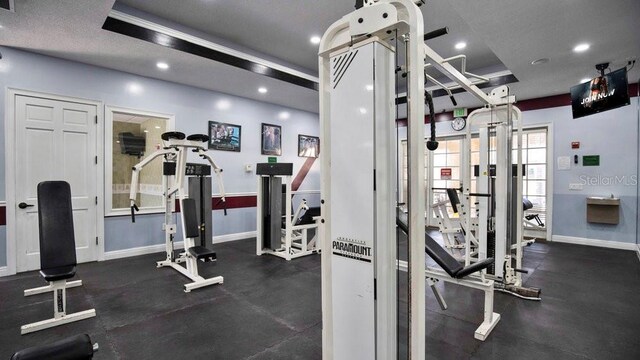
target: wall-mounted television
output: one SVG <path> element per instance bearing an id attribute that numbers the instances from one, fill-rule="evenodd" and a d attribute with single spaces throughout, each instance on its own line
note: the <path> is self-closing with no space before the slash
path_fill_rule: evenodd
<path id="1" fill-rule="evenodd" d="M 120 143 L 121 154 L 131 155 L 140 157 L 144 155 L 145 148 L 146 142 L 145 138 L 141 136 L 136 136 L 132 133 L 128 132 L 122 132 L 118 134 L 118 139 Z"/>
<path id="2" fill-rule="evenodd" d="M 573 117 L 574 119 L 613 109 L 630 104 L 630 100 L 628 92 L 628 87 L 627 72 L 626 67 L 595 78 L 588 82 L 582 83 L 571 88 L 571 97 Z"/>

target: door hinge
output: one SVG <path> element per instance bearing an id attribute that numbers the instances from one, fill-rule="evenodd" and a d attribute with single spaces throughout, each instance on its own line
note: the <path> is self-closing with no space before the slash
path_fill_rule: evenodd
<path id="1" fill-rule="evenodd" d="M 98 202 L 98 198 L 96 195 L 95 199 L 95 203 L 97 206 Z"/>
<path id="2" fill-rule="evenodd" d="M 98 117 L 96 114 L 95 119 L 95 124 L 98 124 Z"/>
<path id="3" fill-rule="evenodd" d="M 99 239 L 97 235 L 95 239 L 96 241 L 96 245 L 100 244 L 99 243 Z"/>
<path id="4" fill-rule="evenodd" d="M 95 163 L 97 166 L 98 162 L 98 156 L 95 156 Z"/>

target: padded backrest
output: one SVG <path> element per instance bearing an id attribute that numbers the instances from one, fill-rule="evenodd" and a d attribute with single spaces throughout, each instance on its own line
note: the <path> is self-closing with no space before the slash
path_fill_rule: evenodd
<path id="1" fill-rule="evenodd" d="M 427 254 L 446 272 L 452 277 L 455 277 L 458 272 L 463 269 L 463 266 L 448 252 L 439 244 L 432 238 L 427 234 L 425 234 L 425 249 Z"/>
<path id="2" fill-rule="evenodd" d="M 199 223 L 196 208 L 196 203 L 195 199 L 182 199 L 181 210 L 183 214 L 183 225 L 185 228 L 186 238 L 197 238 L 200 234 L 199 227 Z"/>
<path id="3" fill-rule="evenodd" d="M 452 189 L 448 188 L 447 190 L 446 188 L 447 195 L 449 199 L 454 212 L 454 213 L 458 213 L 458 211 L 457 207 L 460 202 L 456 189 Z"/>
<path id="4" fill-rule="evenodd" d="M 86 334 L 82 334 L 60 340 L 52 344 L 36 346 L 16 352 L 11 358 L 11 360 L 39 360 L 43 359 L 52 360 L 76 360 L 93 359 L 93 348 L 90 337 Z"/>
<path id="5" fill-rule="evenodd" d="M 46 181 L 38 184 L 37 190 L 38 204 L 39 234 L 40 253 L 41 269 L 48 269 L 67 266 L 76 266 L 76 255 L 71 194 L 70 185 L 64 181 Z"/>
<path id="6" fill-rule="evenodd" d="M 321 215 L 321 208 L 319 207 L 309 207 L 301 217 L 297 224 L 298 225 L 304 225 L 313 224 L 314 222 L 313 217 L 316 217 Z"/>

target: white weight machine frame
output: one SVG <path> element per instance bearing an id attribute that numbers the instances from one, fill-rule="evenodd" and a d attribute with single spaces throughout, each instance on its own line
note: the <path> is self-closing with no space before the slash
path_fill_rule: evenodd
<path id="1" fill-rule="evenodd" d="M 264 194 L 262 184 L 262 179 L 270 175 L 258 175 L 257 210 L 256 254 L 260 256 L 263 254 L 268 254 L 280 257 L 288 261 L 315 253 L 320 252 L 320 244 L 318 241 L 318 226 L 320 222 L 320 216 L 314 218 L 314 224 L 294 225 L 300 219 L 303 210 L 307 211 L 309 208 L 305 199 L 303 199 L 292 217 L 291 211 L 292 205 L 291 176 L 287 175 L 271 175 L 282 178 L 286 189 L 286 194 L 285 228 L 281 229 L 282 249 L 274 250 L 267 248 L 263 248 L 263 232 L 261 231 L 263 218 L 262 213 L 263 208 L 262 203 Z M 309 240 L 307 232 L 312 229 L 316 230 L 313 238 Z"/>
<path id="2" fill-rule="evenodd" d="M 488 212 L 491 205 L 490 198 L 483 196 L 477 198 L 478 205 L 477 232 L 467 231 L 465 237 L 465 265 L 487 258 L 488 244 L 487 234 L 488 226 L 492 226 L 495 233 L 495 255 L 494 278 L 500 280 L 505 285 L 522 286 L 521 273 L 514 270 L 522 268 L 523 247 L 528 243 L 522 241 L 523 232 L 522 183 L 522 112 L 513 104 L 516 98 L 509 94 L 508 87 L 502 86 L 493 90 L 490 95 L 496 101 L 503 101 L 507 104 L 479 109 L 472 112 L 467 119 L 465 142 L 466 151 L 462 160 L 462 186 L 461 207 L 464 211 L 460 222 L 470 230 L 472 224 L 471 211 L 471 168 L 470 147 L 472 138 L 475 132 L 479 134 L 480 151 L 479 175 L 476 179 L 476 189 L 481 192 L 486 191 L 489 187 L 491 177 L 490 166 L 495 166 L 495 191 L 492 195 L 495 203 L 494 220 L 489 224 Z M 488 156 L 490 149 L 489 138 L 495 134 L 495 164 L 491 164 Z M 514 134 L 517 142 L 516 153 L 516 161 L 512 162 L 512 143 Z M 516 186 L 513 190 L 512 164 L 516 169 Z M 512 266 L 512 250 L 515 250 L 516 267 Z M 476 243 L 479 251 L 473 252 L 471 248 Z M 513 217 L 514 191 L 516 209 Z M 511 233 L 515 227 L 515 234 Z"/>
<path id="3" fill-rule="evenodd" d="M 82 286 L 82 280 L 68 281 L 66 279 L 62 280 L 52 281 L 46 286 L 24 290 L 24 297 L 51 292 L 53 293 L 54 314 L 53 318 L 21 326 L 21 333 L 22 335 L 61 325 L 85 319 L 91 318 L 96 316 L 96 309 L 91 309 L 69 314 L 66 313 L 66 289 L 74 287 Z"/>
<path id="4" fill-rule="evenodd" d="M 392 87 L 395 80 L 395 69 L 375 69 L 376 76 L 372 78 L 373 72 L 355 79 L 347 75 L 339 79 L 331 77 L 342 64 L 330 62 L 342 55 L 347 55 L 372 44 L 384 49 L 387 39 L 403 36 L 406 44 L 407 106 L 409 169 L 424 169 L 424 104 L 425 92 L 424 75 L 425 61 L 490 107 L 502 104 L 507 100 L 490 97 L 477 87 L 466 77 L 425 44 L 423 40 L 424 26 L 422 14 L 414 0 L 363 0 L 363 6 L 331 25 L 321 40 L 319 54 L 321 146 L 325 151 L 322 159 L 321 188 L 322 220 L 319 228 L 322 246 L 323 359 L 396 359 L 396 300 L 395 273 L 397 268 L 395 251 L 389 248 L 382 239 L 394 238 L 395 222 L 394 199 L 383 196 L 382 192 L 395 193 L 395 143 L 391 121 L 395 100 Z M 407 266 L 409 278 L 409 324 L 408 357 L 412 360 L 425 358 L 425 250 L 424 244 L 425 206 L 424 171 L 409 171 L 408 221 L 409 261 Z M 361 108 L 360 114 L 368 117 L 371 124 L 375 123 L 375 154 L 374 176 L 377 191 L 356 201 L 370 203 L 375 211 L 375 226 L 370 230 L 364 229 L 369 220 L 357 223 L 361 227 L 350 232 L 340 219 L 345 215 L 361 218 L 341 197 L 348 182 L 357 182 L 359 187 L 368 188 L 373 181 L 356 176 L 360 167 L 348 163 L 351 158 L 345 153 L 373 151 L 368 147 L 335 142 L 343 124 L 358 115 L 350 112 L 360 106 L 352 102 L 361 99 L 365 86 L 373 85 L 372 108 Z M 355 238 L 374 248 L 373 272 L 365 274 L 355 260 L 348 264 L 332 245 L 343 248 L 342 239 Z M 384 67 L 387 61 L 383 52 L 371 54 L 371 60 Z M 338 81 L 351 82 L 351 92 L 335 90 Z M 365 298 L 374 303 L 372 310 L 366 313 L 359 306 Z M 340 96 L 347 96 L 352 103 L 348 105 Z M 356 293 L 363 285 L 366 290 Z"/>
<path id="5" fill-rule="evenodd" d="M 163 141 L 163 148 L 154 152 L 133 167 L 130 195 L 130 199 L 133 217 L 134 207 L 137 211 L 136 199 L 139 183 L 139 174 L 142 169 L 158 157 L 163 157 L 165 163 L 175 163 L 175 175 L 163 175 L 163 188 L 165 208 L 165 217 L 163 227 L 165 234 L 165 241 L 166 259 L 157 263 L 157 267 L 171 267 L 189 279 L 193 282 L 184 285 L 184 291 L 188 293 L 192 290 L 210 285 L 223 283 L 223 276 L 204 278 L 198 274 L 198 261 L 188 250 L 195 245 L 195 239 L 186 237 L 185 220 L 185 212 L 181 210 L 182 232 L 185 250 L 176 257 L 174 251 L 174 235 L 177 231 L 177 226 L 173 219 L 173 210 L 176 198 L 179 199 L 182 210 L 183 201 L 187 196 L 184 192 L 184 184 L 187 156 L 190 150 L 194 152 L 209 163 L 216 174 L 221 200 L 225 202 L 225 194 L 222 176 L 222 169 L 216 164 L 211 156 L 207 153 L 206 142 L 172 138 Z M 186 268 L 179 264 L 186 263 Z"/>
<path id="6" fill-rule="evenodd" d="M 432 290 L 442 310 L 447 310 L 448 306 L 436 286 L 438 281 L 442 281 L 476 289 L 484 292 L 484 300 L 483 321 L 474 333 L 474 337 L 484 342 L 500 320 L 501 316 L 493 311 L 494 305 L 494 280 L 486 279 L 485 271 L 481 271 L 478 276 L 475 274 L 469 275 L 461 279 L 457 279 L 450 276 L 444 271 L 440 269 L 427 266 L 425 269 L 425 275 L 428 285 Z M 398 260 L 398 269 L 401 271 L 407 271 L 408 265 L 406 261 Z"/>

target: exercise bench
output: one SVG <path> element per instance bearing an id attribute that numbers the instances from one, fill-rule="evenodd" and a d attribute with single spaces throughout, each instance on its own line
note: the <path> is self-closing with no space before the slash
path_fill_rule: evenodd
<path id="1" fill-rule="evenodd" d="M 77 266 L 70 184 L 63 181 L 46 181 L 38 184 L 37 191 L 38 207 L 40 258 L 41 268 L 40 273 L 45 280 L 49 282 L 48 286 L 25 290 L 24 297 L 53 291 L 54 309 L 54 318 L 21 326 L 21 334 L 25 334 L 72 322 L 78 321 L 96 316 L 95 308 L 71 314 L 66 314 L 66 289 L 83 285 L 81 280 L 68 282 L 67 280 L 75 276 Z"/>
<path id="2" fill-rule="evenodd" d="M 425 232 L 425 253 L 434 260 L 442 269 L 425 266 L 425 276 L 429 285 L 433 292 L 442 310 L 446 310 L 448 306 L 436 286 L 438 281 L 444 281 L 484 291 L 484 321 L 475 331 L 474 337 L 479 340 L 484 341 L 499 321 L 500 317 L 498 313 L 493 312 L 494 286 L 494 281 L 486 279 L 483 271 L 494 263 L 494 259 L 490 258 L 471 264 L 465 267 L 460 263 L 447 251 L 430 236 Z M 396 218 L 396 225 L 404 232 L 408 235 L 408 227 L 400 218 Z M 408 265 L 406 261 L 398 260 L 398 268 L 403 271 L 407 271 Z"/>

